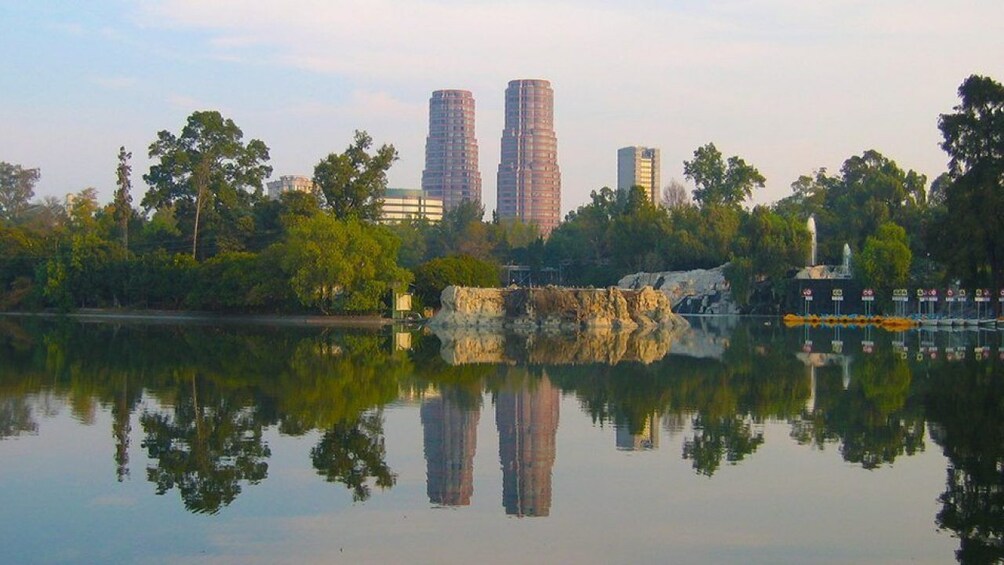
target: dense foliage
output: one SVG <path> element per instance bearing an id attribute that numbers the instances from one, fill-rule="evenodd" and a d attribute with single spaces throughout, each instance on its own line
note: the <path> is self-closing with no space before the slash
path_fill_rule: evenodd
<path id="1" fill-rule="evenodd" d="M 500 284 L 498 266 L 490 262 L 467 256 L 450 256 L 433 259 L 415 268 L 415 294 L 425 305 L 439 306 L 440 292 L 446 287 L 452 285 L 487 288 L 496 287 Z"/>

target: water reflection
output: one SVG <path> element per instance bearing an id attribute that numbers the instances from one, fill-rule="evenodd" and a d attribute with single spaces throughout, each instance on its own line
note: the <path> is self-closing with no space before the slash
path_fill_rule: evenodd
<path id="1" fill-rule="evenodd" d="M 437 395 L 428 396 L 422 401 L 420 416 L 423 429 L 424 454 L 427 464 L 427 492 L 430 503 L 445 506 L 469 506 L 474 490 L 473 465 L 477 440 L 477 430 L 480 414 L 480 403 L 464 406 L 463 396 L 457 394 L 454 387 L 446 387 Z"/>
<path id="2" fill-rule="evenodd" d="M 499 435 L 499 452 L 503 476 L 503 505 L 507 514 L 521 517 L 548 516 L 550 512 L 552 493 L 552 470 L 556 455 L 556 436 L 558 424 L 560 394 L 545 375 L 538 380 L 532 381 L 518 387 L 507 386 L 497 392 L 496 407 L 496 423 Z"/>
<path id="3" fill-rule="evenodd" d="M 300 455 L 317 482 L 341 485 L 354 502 L 362 502 L 396 487 L 400 471 L 388 464 L 385 407 L 407 393 L 421 398 L 413 423 L 421 428 L 428 502 L 435 506 L 471 507 L 476 484 L 475 460 L 482 412 L 494 408 L 502 507 L 511 516 L 547 516 L 562 503 L 553 497 L 561 398 L 568 397 L 597 425 L 613 427 L 601 449 L 623 451 L 674 450 L 697 475 L 715 480 L 727 468 L 764 455 L 765 425 L 780 422 L 804 449 L 836 451 L 842 460 L 864 469 L 882 469 L 934 446 L 947 456 L 946 482 L 936 523 L 960 538 L 957 556 L 963 562 L 990 562 L 1004 558 L 1004 332 L 906 332 L 821 328 L 784 329 L 775 324 L 697 321 L 691 333 L 672 335 L 646 334 L 636 344 L 622 336 L 588 337 L 427 336 L 288 328 L 107 325 L 0 320 L 0 440 L 11 441 L 46 432 L 47 419 L 67 412 L 83 425 L 92 425 L 104 411 L 110 416 L 108 474 L 127 482 L 138 464 L 153 493 L 177 497 L 193 513 L 220 514 L 244 492 L 270 478 L 274 465 L 268 431 L 310 440 Z"/>

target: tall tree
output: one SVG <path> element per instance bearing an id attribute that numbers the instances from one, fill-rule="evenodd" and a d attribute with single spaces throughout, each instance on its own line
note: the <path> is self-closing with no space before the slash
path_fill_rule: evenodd
<path id="1" fill-rule="evenodd" d="M 877 288 L 884 294 L 907 283 L 912 256 L 908 243 L 907 234 L 903 228 L 892 222 L 886 222 L 877 229 L 874 235 L 867 238 L 862 251 L 855 262 L 855 273 L 864 285 Z"/>
<path id="2" fill-rule="evenodd" d="M 990 78 L 974 75 L 964 81 L 958 91 L 961 101 L 950 114 L 942 114 L 938 121 L 944 140 L 941 147 L 950 155 L 949 169 L 951 184 L 946 188 L 945 201 L 948 213 L 942 227 L 947 239 L 956 243 L 958 247 L 947 254 L 968 257 L 967 265 L 955 265 L 956 272 L 964 269 L 969 272 L 956 273 L 979 282 L 991 282 L 998 288 L 1004 287 L 1004 223 L 1000 220 L 1004 213 L 1004 85 Z"/>
<path id="3" fill-rule="evenodd" d="M 748 164 L 738 156 L 732 156 L 724 161 L 723 154 L 711 143 L 694 150 L 694 157 L 692 161 L 684 161 L 684 175 L 696 184 L 693 197 L 701 206 L 717 204 L 737 207 L 752 196 L 753 188 L 763 188 L 765 179 L 756 168 Z"/>
<path id="4" fill-rule="evenodd" d="M 197 258 L 199 246 L 199 233 L 203 215 L 222 225 L 224 219 L 237 227 L 240 213 L 249 210 L 252 196 L 260 196 L 262 181 L 271 174 L 272 168 L 265 163 L 269 160 L 269 148 L 259 139 L 252 139 L 246 145 L 242 142 L 243 132 L 232 120 L 224 118 L 218 111 L 195 111 L 188 119 L 179 137 L 165 130 L 159 132 L 157 140 L 150 145 L 149 157 L 158 161 L 143 178 L 151 187 L 143 199 L 142 205 L 148 209 L 177 204 L 179 216 L 189 217 L 192 225 L 192 255 Z"/>
<path id="5" fill-rule="evenodd" d="M 340 221 L 324 213 L 296 220 L 290 225 L 285 239 L 273 248 L 297 298 L 304 306 L 320 308 L 324 313 L 332 310 L 372 312 L 380 309 L 382 297 L 393 283 L 407 283 L 411 281 L 411 273 L 397 266 L 396 261 L 399 242 L 385 226 L 366 224 L 354 218 Z"/>
<path id="6" fill-rule="evenodd" d="M 0 220 L 12 221 L 20 216 L 25 211 L 34 195 L 34 186 L 40 178 L 40 169 L 26 169 L 19 165 L 4 162 L 0 162 Z"/>
<path id="7" fill-rule="evenodd" d="M 373 142 L 371 136 L 364 131 L 356 130 L 353 143 L 342 154 L 332 153 L 320 161 L 315 167 L 313 180 L 323 196 L 326 207 L 339 219 L 345 219 L 352 216 L 364 221 L 375 221 L 379 218 L 382 200 L 387 185 L 386 172 L 399 156 L 392 145 L 383 144 L 373 155 L 368 152 Z"/>
<path id="8" fill-rule="evenodd" d="M 133 153 L 126 151 L 125 147 L 121 145 L 118 155 L 118 164 L 116 170 L 116 189 L 114 199 L 114 218 L 121 235 L 123 247 L 127 250 L 129 245 L 128 236 L 129 218 L 132 212 L 131 175 L 132 168 L 130 162 Z"/>
<path id="9" fill-rule="evenodd" d="M 677 208 L 686 205 L 690 203 L 690 198 L 685 186 L 681 182 L 674 178 L 664 187 L 662 194 L 662 205 L 667 208 Z"/>

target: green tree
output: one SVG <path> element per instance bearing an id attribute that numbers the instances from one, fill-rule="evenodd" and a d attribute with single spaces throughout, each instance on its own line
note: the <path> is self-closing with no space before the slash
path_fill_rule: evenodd
<path id="1" fill-rule="evenodd" d="M 215 236 L 214 247 L 219 250 L 239 250 L 242 246 L 241 241 L 253 228 L 249 210 L 253 200 L 260 197 L 262 182 L 273 171 L 266 163 L 269 159 L 269 148 L 257 138 L 243 144 L 243 132 L 232 120 L 224 118 L 218 111 L 197 111 L 190 115 L 179 136 L 163 129 L 149 148 L 149 157 L 157 161 L 143 178 L 151 187 L 142 201 L 144 208 L 149 209 L 170 205 L 175 206 L 179 219 L 190 225 L 192 257 L 199 257 L 200 228 L 204 222 Z"/>
<path id="2" fill-rule="evenodd" d="M 944 240 L 952 243 L 942 250 L 941 255 L 955 273 L 977 283 L 991 283 L 998 288 L 1004 288 L 1004 215 L 1004 85 L 990 78 L 974 75 L 962 82 L 958 92 L 961 101 L 950 114 L 942 114 L 938 121 L 944 140 L 941 147 L 950 155 L 949 170 L 951 181 L 945 192 L 946 215 L 939 228 Z"/>
<path id="3" fill-rule="evenodd" d="M 298 220 L 290 227 L 286 237 L 277 249 L 283 269 L 298 300 L 305 306 L 318 308 L 325 312 L 333 310 L 352 311 L 377 311 L 380 307 L 382 297 L 394 283 L 409 283 L 412 274 L 395 264 L 399 242 L 385 226 L 366 224 L 353 217 L 340 221 L 326 214 L 319 214 L 312 217 Z"/>
<path id="4" fill-rule="evenodd" d="M 118 164 L 116 170 L 116 189 L 114 197 L 114 218 L 119 230 L 122 241 L 122 245 L 127 251 L 129 246 L 129 219 L 132 214 L 131 175 L 132 168 L 130 162 L 133 153 L 126 151 L 125 147 L 121 146 L 118 155 Z"/>
<path id="5" fill-rule="evenodd" d="M 777 203 L 773 208 L 779 214 L 805 222 L 811 214 L 815 216 L 818 234 L 820 262 L 833 264 L 840 261 L 845 242 L 857 254 L 863 249 L 866 238 L 874 234 L 881 224 L 892 221 L 905 228 L 913 237 L 910 242 L 911 250 L 916 257 L 926 256 L 925 238 L 921 235 L 929 230 L 930 216 L 925 176 L 912 170 L 904 171 L 895 161 L 872 149 L 846 159 L 837 175 L 829 175 L 825 169 L 819 169 L 811 175 L 803 175 L 792 184 L 793 194 Z"/>
<path id="6" fill-rule="evenodd" d="M 763 188 L 765 179 L 756 168 L 748 164 L 738 156 L 732 156 L 724 161 L 723 154 L 711 143 L 694 150 L 694 157 L 692 161 L 684 161 L 684 175 L 697 186 L 693 194 L 694 198 L 700 205 L 717 204 L 737 207 L 752 196 L 753 188 Z"/>
<path id="7" fill-rule="evenodd" d="M 356 130 L 353 143 L 341 154 L 331 153 L 315 166 L 313 180 L 323 196 L 325 206 L 339 219 L 355 218 L 366 221 L 376 221 L 379 217 L 384 193 L 386 189 L 386 172 L 398 157 L 396 150 L 392 145 L 382 145 L 372 156 L 368 151 L 372 144 L 372 138 L 364 131 Z"/>
<path id="8" fill-rule="evenodd" d="M 39 264 L 39 280 L 44 296 L 49 303 L 62 309 L 68 309 L 74 306 L 98 305 L 108 299 L 111 294 L 110 289 L 119 285 L 123 281 L 107 277 L 109 264 L 123 258 L 124 250 L 109 239 L 110 233 L 99 223 L 96 189 L 87 188 L 68 198 L 68 220 L 65 227 L 52 234 L 49 239 L 52 246 L 45 261 Z"/>
<path id="9" fill-rule="evenodd" d="M 452 256 L 433 259 L 421 265 L 414 270 L 416 295 L 427 305 L 438 306 L 441 293 L 443 289 L 450 285 L 457 285 L 471 287 L 496 287 L 500 283 L 498 266 L 492 263 L 467 256 Z"/>
<path id="10" fill-rule="evenodd" d="M 0 220 L 11 222 L 20 217 L 25 211 L 34 195 L 34 187 L 40 177 L 39 169 L 26 169 L 19 165 L 4 162 L 0 162 Z"/>
<path id="11" fill-rule="evenodd" d="M 912 256 L 908 243 L 906 232 L 903 228 L 890 221 L 881 225 L 874 235 L 867 238 L 863 249 L 855 261 L 854 271 L 864 285 L 873 287 L 885 293 L 897 287 L 903 286 L 908 282 L 909 272 Z"/>

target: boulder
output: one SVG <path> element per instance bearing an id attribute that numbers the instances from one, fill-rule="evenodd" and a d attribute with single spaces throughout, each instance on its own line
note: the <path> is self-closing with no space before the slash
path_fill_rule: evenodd
<path id="1" fill-rule="evenodd" d="M 724 275 L 727 264 L 711 269 L 699 269 L 688 271 L 678 271 L 649 273 L 641 272 L 626 276 L 617 283 L 620 289 L 642 289 L 648 286 L 667 297 L 673 312 L 688 314 L 739 314 L 739 309 L 732 296 L 730 286 Z"/>

